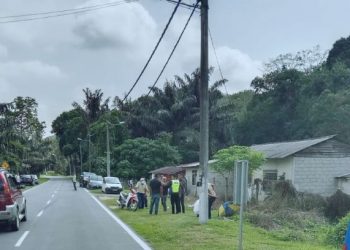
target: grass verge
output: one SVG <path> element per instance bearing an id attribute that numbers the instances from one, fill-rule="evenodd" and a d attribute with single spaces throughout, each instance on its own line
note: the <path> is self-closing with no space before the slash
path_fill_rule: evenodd
<path id="1" fill-rule="evenodd" d="M 216 211 L 213 211 L 213 218 L 207 224 L 203 225 L 199 224 L 198 219 L 189 208 L 185 214 L 172 215 L 170 211 L 164 212 L 160 210 L 158 215 L 149 215 L 148 209 L 138 210 L 134 212 L 123 209 L 116 208 L 115 198 L 110 198 L 104 197 L 103 199 L 99 196 L 101 201 L 114 213 L 137 233 L 147 241 L 153 249 L 157 250 L 168 249 L 166 250 L 179 249 L 192 250 L 233 249 L 237 249 L 238 241 L 238 232 L 239 222 L 237 219 L 231 220 L 224 220 L 216 216 Z M 278 250 L 282 249 L 301 250 L 326 250 L 337 249 L 326 245 L 322 245 L 312 242 L 299 242 L 282 240 L 266 230 L 252 226 L 248 223 L 244 224 L 244 241 L 243 245 L 245 250 Z"/>

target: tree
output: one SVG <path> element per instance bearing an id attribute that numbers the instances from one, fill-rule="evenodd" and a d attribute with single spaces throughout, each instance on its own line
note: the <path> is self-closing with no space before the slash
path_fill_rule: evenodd
<path id="1" fill-rule="evenodd" d="M 150 171 L 162 167 L 172 165 L 179 163 L 181 159 L 179 154 L 176 148 L 170 145 L 165 141 L 163 139 L 153 140 L 145 138 L 138 138 L 134 139 L 128 139 L 121 145 L 113 148 L 113 155 L 116 156 L 116 163 L 112 167 L 112 173 L 125 173 L 124 177 L 131 177 L 130 174 L 135 174 L 133 177 L 139 178 L 143 176 L 148 176 Z M 133 167 L 130 169 L 128 168 Z"/>
<path id="2" fill-rule="evenodd" d="M 221 174 L 225 177 L 226 186 L 225 195 L 225 200 L 227 200 L 228 194 L 228 176 L 233 170 L 236 161 L 241 160 L 249 160 L 249 172 L 250 174 L 255 170 L 259 168 L 264 162 L 265 158 L 263 154 L 252 149 L 248 147 L 242 146 L 232 146 L 227 148 L 219 150 L 214 156 L 215 161 L 211 166 L 214 170 Z"/>
<path id="3" fill-rule="evenodd" d="M 347 67 L 350 67 L 350 36 L 346 38 L 342 38 L 338 40 L 334 43 L 332 48 L 329 52 L 328 57 L 326 63 L 328 67 L 329 68 L 334 67 L 332 66 L 339 62 L 343 62 Z"/>

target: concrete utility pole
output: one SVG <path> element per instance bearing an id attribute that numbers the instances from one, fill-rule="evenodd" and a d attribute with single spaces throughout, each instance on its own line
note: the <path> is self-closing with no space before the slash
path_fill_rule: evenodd
<path id="1" fill-rule="evenodd" d="M 202 192 L 200 195 L 200 207 L 199 222 L 202 224 L 207 223 L 208 219 L 208 181 L 207 177 L 208 171 L 208 163 L 209 141 L 209 112 L 208 89 L 208 11 L 209 7 L 208 4 L 208 0 L 201 0 L 201 51 L 200 74 L 200 165 L 202 169 Z"/>
<path id="2" fill-rule="evenodd" d="M 106 132 L 107 136 L 106 140 L 107 144 L 107 175 L 109 178 L 110 174 L 110 152 L 109 137 L 109 130 L 108 121 L 106 124 L 107 134 Z"/>
<path id="3" fill-rule="evenodd" d="M 80 172 L 81 174 L 83 169 L 82 168 L 82 149 L 81 145 L 82 139 L 80 138 L 78 138 L 79 142 L 80 157 Z"/>
<path id="4" fill-rule="evenodd" d="M 89 137 L 88 142 L 88 153 L 89 167 L 89 172 L 91 172 L 91 135 L 89 132 L 88 137 Z"/>

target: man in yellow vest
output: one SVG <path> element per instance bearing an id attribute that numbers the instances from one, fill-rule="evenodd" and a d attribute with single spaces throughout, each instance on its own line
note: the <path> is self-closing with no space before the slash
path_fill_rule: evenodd
<path id="1" fill-rule="evenodd" d="M 179 193 L 180 191 L 180 182 L 178 179 L 177 175 L 173 175 L 172 178 L 172 180 L 170 182 L 170 194 L 171 200 L 172 214 L 175 214 L 175 206 L 176 208 L 176 214 L 180 213 L 181 212 L 180 203 Z"/>

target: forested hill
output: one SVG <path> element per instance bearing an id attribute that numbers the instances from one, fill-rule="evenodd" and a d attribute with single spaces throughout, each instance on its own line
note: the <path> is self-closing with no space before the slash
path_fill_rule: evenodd
<path id="1" fill-rule="evenodd" d="M 350 37 L 338 40 L 333 46 L 326 59 L 317 49 L 301 52 L 296 55 L 287 55 L 281 56 L 266 65 L 268 70 L 262 77 L 255 78 L 251 84 L 254 90 L 251 100 L 246 107 L 246 112 L 234 125 L 234 133 L 237 143 L 246 145 L 270 142 L 309 138 L 333 134 L 337 134 L 339 139 L 350 144 Z"/>

